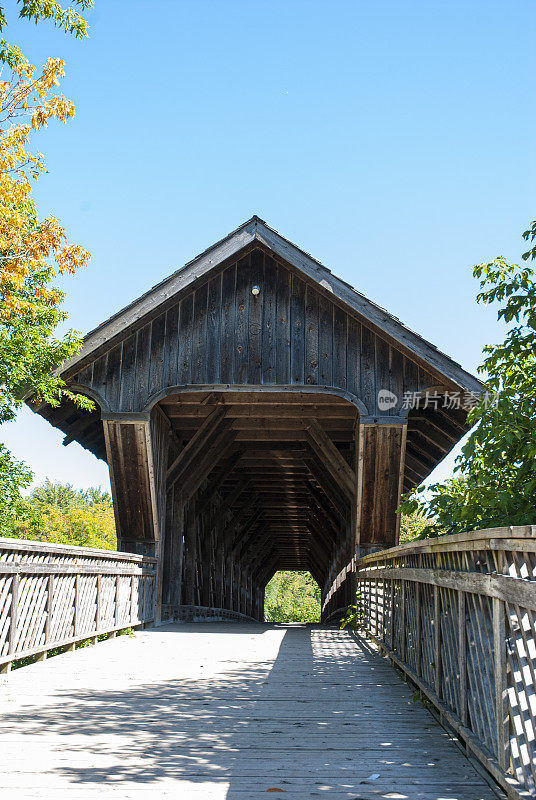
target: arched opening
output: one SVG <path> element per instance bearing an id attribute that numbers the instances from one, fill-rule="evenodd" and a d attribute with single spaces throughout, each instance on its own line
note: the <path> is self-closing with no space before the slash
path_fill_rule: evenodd
<path id="1" fill-rule="evenodd" d="M 309 571 L 277 571 L 265 587 L 264 608 L 264 618 L 265 622 L 282 623 L 319 623 L 321 614 L 321 588 Z"/>
<path id="2" fill-rule="evenodd" d="M 287 388 L 215 387 L 210 390 L 189 389 L 162 397 L 150 412 L 168 424 L 170 445 L 166 473 L 166 519 L 163 558 L 163 616 L 199 614 L 199 609 L 223 609 L 260 620 L 264 619 L 266 586 L 275 572 L 308 573 L 325 598 L 331 589 L 330 608 L 345 607 L 352 591 L 344 577 L 335 582 L 355 551 L 355 529 L 352 525 L 355 506 L 356 426 L 360 417 L 356 405 L 337 392 Z"/>

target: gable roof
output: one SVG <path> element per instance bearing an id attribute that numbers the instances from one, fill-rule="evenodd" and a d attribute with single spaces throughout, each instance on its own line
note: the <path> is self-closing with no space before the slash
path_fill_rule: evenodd
<path id="1" fill-rule="evenodd" d="M 379 334 L 390 340 L 416 362 L 465 390 L 481 392 L 482 383 L 434 345 L 408 328 L 398 319 L 360 293 L 307 253 L 285 238 L 255 215 L 235 230 L 209 248 L 86 335 L 81 350 L 72 360 L 63 364 L 58 371 L 63 375 L 72 374 L 86 364 L 105 347 L 112 344 L 120 335 L 202 277 L 248 247 L 259 246 L 285 262 L 315 284 L 319 290 L 325 292 Z"/>

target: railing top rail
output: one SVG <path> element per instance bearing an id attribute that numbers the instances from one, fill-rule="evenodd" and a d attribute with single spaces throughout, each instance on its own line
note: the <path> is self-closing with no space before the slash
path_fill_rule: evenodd
<path id="1" fill-rule="evenodd" d="M 132 553 L 106 550 L 104 549 L 83 547 L 53 543 L 46 543 L 38 541 L 8 538 L 0 537 L 0 552 L 16 551 L 39 552 L 51 554 L 74 555 L 89 557 L 95 557 L 100 559 L 117 560 L 142 563 L 147 564 L 156 564 L 157 559 L 152 557 Z"/>
<path id="2" fill-rule="evenodd" d="M 371 553 L 358 559 L 357 567 L 379 561 L 416 553 L 430 553 L 444 551 L 501 549 L 525 551 L 536 550 L 536 525 L 492 528 L 449 535 L 443 535 L 439 537 L 409 542 L 387 549 Z"/>

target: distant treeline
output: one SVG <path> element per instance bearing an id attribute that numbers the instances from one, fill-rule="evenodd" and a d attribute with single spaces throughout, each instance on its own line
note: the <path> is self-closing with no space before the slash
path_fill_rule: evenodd
<path id="1" fill-rule="evenodd" d="M 116 549 L 116 534 L 112 500 L 110 494 L 94 487 L 84 490 L 75 489 L 71 484 L 54 483 L 48 480 L 44 484 L 36 488 L 22 503 L 17 518 L 3 519 L 0 534 L 5 537 L 27 539 L 112 550 Z"/>
<path id="2" fill-rule="evenodd" d="M 267 586 L 265 592 L 265 615 L 266 621 L 279 623 L 284 622 L 319 622 L 320 616 L 320 588 L 309 572 L 299 571 L 281 571 L 276 573 Z"/>

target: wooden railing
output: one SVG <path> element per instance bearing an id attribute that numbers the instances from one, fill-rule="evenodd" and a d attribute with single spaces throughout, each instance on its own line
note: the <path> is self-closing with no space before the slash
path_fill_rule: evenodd
<path id="1" fill-rule="evenodd" d="M 358 597 L 364 627 L 380 647 L 439 711 L 442 722 L 455 731 L 470 752 L 479 759 L 510 797 L 535 797 L 536 790 L 536 525 L 485 530 L 411 543 L 365 556 L 357 562 Z"/>
<path id="2" fill-rule="evenodd" d="M 0 672 L 8 672 L 12 662 L 23 657 L 35 655 L 45 658 L 47 652 L 54 647 L 73 646 L 80 641 L 153 621 L 155 616 L 156 576 L 156 559 L 133 554 L 12 539 L 0 539 Z"/>

